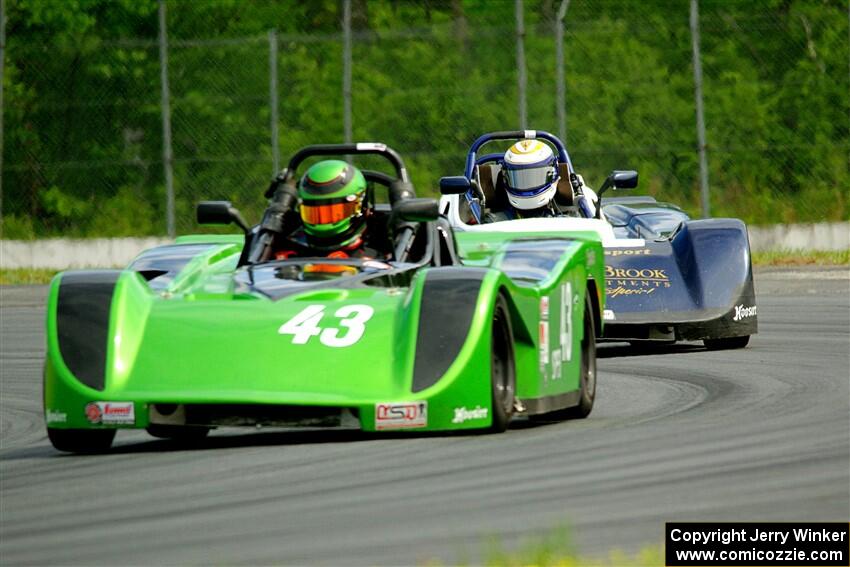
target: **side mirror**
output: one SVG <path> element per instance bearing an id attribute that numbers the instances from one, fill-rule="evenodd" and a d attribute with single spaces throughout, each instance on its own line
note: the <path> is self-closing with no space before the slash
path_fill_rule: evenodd
<path id="1" fill-rule="evenodd" d="M 436 220 L 439 216 L 439 203 L 436 199 L 424 198 L 414 198 L 402 200 L 396 203 L 393 207 L 393 215 L 404 221 L 413 222 L 427 222 Z"/>
<path id="2" fill-rule="evenodd" d="M 440 178 L 440 191 L 442 195 L 455 195 L 464 194 L 472 189 L 472 186 L 470 180 L 463 176 L 449 176 Z"/>
<path id="3" fill-rule="evenodd" d="M 614 187 L 616 189 L 631 189 L 637 187 L 638 181 L 638 172 L 633 170 L 623 170 L 612 172 Z"/>
<path id="4" fill-rule="evenodd" d="M 613 187 L 615 189 L 629 189 L 637 187 L 638 181 L 638 173 L 633 170 L 614 170 L 606 179 L 597 192 L 597 195 L 600 196 L 608 189 Z"/>
<path id="5" fill-rule="evenodd" d="M 250 229 L 237 209 L 228 201 L 201 201 L 196 207 L 197 222 L 202 225 L 213 224 L 227 224 L 234 223 L 241 228 L 244 232 L 248 233 Z"/>

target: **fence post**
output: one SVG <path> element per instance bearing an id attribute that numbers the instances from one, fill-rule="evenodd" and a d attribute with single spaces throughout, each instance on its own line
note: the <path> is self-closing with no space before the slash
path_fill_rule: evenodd
<path id="1" fill-rule="evenodd" d="M 273 29 L 268 32 L 269 40 L 269 55 L 270 119 L 271 145 L 273 164 L 273 169 L 272 176 L 276 175 L 280 170 L 279 142 L 278 131 L 278 75 L 277 71 L 278 55 L 278 44 L 277 31 Z"/>
<path id="2" fill-rule="evenodd" d="M 691 0 L 690 11 L 690 23 L 693 51 L 693 66 L 695 89 L 695 94 L 698 147 L 700 174 L 700 183 L 702 214 L 702 218 L 708 218 L 710 214 L 708 172 L 706 149 L 705 124 L 703 110 L 702 77 L 699 30 L 699 15 L 698 0 Z"/>
<path id="3" fill-rule="evenodd" d="M 555 25 L 556 56 L 557 76 L 557 108 L 558 130 L 559 138 L 566 144 L 565 92 L 563 37 L 564 33 L 563 24 L 570 0 L 562 0 L 561 4 L 557 13 Z"/>
<path id="4" fill-rule="evenodd" d="M 524 23 L 523 0 L 515 0 L 516 33 L 517 39 L 516 54 L 518 75 L 519 115 L 520 129 L 527 129 L 527 114 L 526 91 L 527 82 L 526 73 L 526 65 L 524 47 L 524 38 L 525 34 Z"/>
<path id="5" fill-rule="evenodd" d="M 161 75 L 161 106 L 163 130 L 163 161 L 166 189 L 166 203 L 167 233 L 170 238 L 175 238 L 175 202 L 173 182 L 173 157 L 171 137 L 170 99 L 168 77 L 166 19 L 166 0 L 159 0 L 159 51 Z"/>
<path id="6" fill-rule="evenodd" d="M 343 98 L 344 142 L 349 144 L 352 140 L 352 111 L 351 104 L 352 62 L 351 43 L 352 39 L 351 34 L 351 0 L 343 0 Z"/>
<path id="7" fill-rule="evenodd" d="M 5 69 L 5 0 L 0 0 L 0 236 L 2 236 L 3 218 L 3 199 L 2 178 L 4 142 L 3 117 L 4 112 L 3 99 L 3 80 Z"/>

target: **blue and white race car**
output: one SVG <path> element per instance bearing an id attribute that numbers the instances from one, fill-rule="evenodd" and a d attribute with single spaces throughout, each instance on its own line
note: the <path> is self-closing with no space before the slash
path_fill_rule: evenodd
<path id="1" fill-rule="evenodd" d="M 470 147 L 462 176 L 441 178 L 441 210 L 454 229 L 463 258 L 474 259 L 477 250 L 465 244 L 464 233 L 497 232 L 519 233 L 531 240 L 568 233 L 579 239 L 582 233 L 598 233 L 605 249 L 606 324 L 599 340 L 645 342 L 703 341 L 708 349 L 743 348 L 757 330 L 757 310 L 747 229 L 741 220 L 728 218 L 692 219 L 676 205 L 656 201 L 652 196 L 621 197 L 601 200 L 607 189 L 629 189 L 638 185 L 636 171 L 613 171 L 596 191 L 591 190 L 576 172 L 564 144 L 555 136 L 544 131 L 526 130 L 489 133 L 478 138 Z M 556 185 L 547 215 L 530 217 L 513 208 L 506 196 L 506 178 L 510 169 L 505 165 L 505 153 L 480 153 L 481 148 L 489 142 L 506 140 L 536 140 L 551 146 L 554 170 L 547 179 Z"/>

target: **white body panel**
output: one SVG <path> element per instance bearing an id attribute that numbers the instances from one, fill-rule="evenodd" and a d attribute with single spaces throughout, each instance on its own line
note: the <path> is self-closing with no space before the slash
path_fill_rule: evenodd
<path id="1" fill-rule="evenodd" d="M 591 231 L 598 233 L 605 248 L 622 248 L 641 247 L 645 246 L 645 239 L 617 239 L 610 224 L 604 220 L 572 217 L 518 219 L 479 225 L 470 225 L 463 222 L 458 213 L 459 209 L 458 203 L 460 196 L 456 195 L 447 195 L 440 198 L 440 211 L 445 214 L 455 231 L 462 232 L 501 232 L 505 233 L 520 232 Z"/>

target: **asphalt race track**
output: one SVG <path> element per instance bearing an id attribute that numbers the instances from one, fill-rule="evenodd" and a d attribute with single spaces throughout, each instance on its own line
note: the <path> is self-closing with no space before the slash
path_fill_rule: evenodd
<path id="1" fill-rule="evenodd" d="M 587 421 L 535 426 L 518 421 L 506 434 L 391 438 L 324 432 L 217 431 L 197 449 L 184 449 L 140 432 L 119 432 L 113 453 L 101 456 L 70 456 L 54 451 L 45 436 L 40 403 L 44 288 L 0 288 L 0 564 L 45 564 L 378 564 L 409 565 L 437 559 L 445 563 L 477 560 L 493 535 L 509 548 L 569 524 L 579 553 L 599 556 L 614 548 L 633 550 L 662 541 L 665 521 L 776 521 L 815 520 L 848 521 L 850 507 L 850 273 L 845 269 L 756 272 L 760 332 L 743 351 L 707 352 L 698 345 L 678 345 L 662 354 L 646 354 L 621 345 L 600 348 L 598 402 Z"/>

